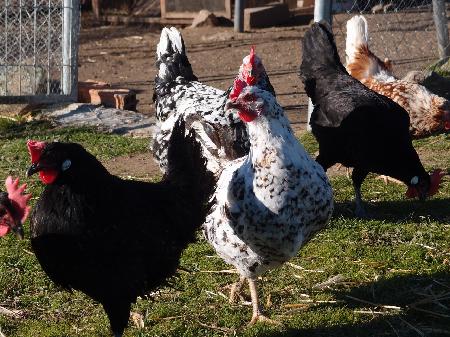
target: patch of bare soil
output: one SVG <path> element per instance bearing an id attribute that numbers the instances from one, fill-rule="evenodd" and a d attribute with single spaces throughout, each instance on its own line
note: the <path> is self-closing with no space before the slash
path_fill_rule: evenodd
<path id="1" fill-rule="evenodd" d="M 161 171 L 150 153 L 145 153 L 129 156 L 120 156 L 104 162 L 103 163 L 109 172 L 115 175 L 125 178 L 131 178 L 139 180 L 152 180 L 161 175 Z"/>
<path id="2" fill-rule="evenodd" d="M 234 33 L 233 27 L 204 27 L 192 29 L 186 28 L 182 30 L 189 59 L 196 74 L 202 82 L 224 90 L 231 85 L 244 56 L 248 54 L 251 46 L 255 44 L 257 53 L 262 59 L 277 94 L 277 99 L 285 109 L 295 131 L 304 130 L 306 126 L 307 104 L 307 97 L 302 84 L 298 77 L 298 71 L 302 56 L 301 41 L 307 26 L 286 26 L 258 29 L 245 33 Z M 145 114 L 155 114 L 152 102 L 153 84 L 156 73 L 155 62 L 155 53 L 160 33 L 160 26 L 109 26 L 82 29 L 81 35 L 79 80 L 96 79 L 109 82 L 118 87 L 130 88 L 137 91 L 138 110 Z M 399 77 L 404 76 L 408 71 L 422 69 L 437 56 L 436 40 L 431 13 L 426 12 L 374 15 L 365 14 L 369 22 L 371 48 L 380 58 L 389 57 L 394 63 L 394 72 Z M 342 61 L 345 62 L 344 52 L 345 46 L 345 23 L 352 15 L 340 14 L 333 17 L 336 42 Z"/>

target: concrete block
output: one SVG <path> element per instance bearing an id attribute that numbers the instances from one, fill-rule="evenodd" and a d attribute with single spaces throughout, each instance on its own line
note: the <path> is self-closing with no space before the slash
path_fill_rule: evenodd
<path id="1" fill-rule="evenodd" d="M 289 9 L 286 4 L 275 4 L 277 5 L 263 6 L 264 7 L 246 8 L 244 11 L 244 30 L 249 30 L 253 28 L 259 28 L 272 26 L 284 23 L 288 21 L 290 17 Z"/>

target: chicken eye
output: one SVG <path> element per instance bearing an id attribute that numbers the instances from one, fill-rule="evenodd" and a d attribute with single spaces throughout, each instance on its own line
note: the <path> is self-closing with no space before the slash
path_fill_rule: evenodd
<path id="1" fill-rule="evenodd" d="M 71 160 L 69 159 L 65 160 L 62 164 L 61 169 L 63 171 L 65 171 L 70 168 L 71 164 Z"/>

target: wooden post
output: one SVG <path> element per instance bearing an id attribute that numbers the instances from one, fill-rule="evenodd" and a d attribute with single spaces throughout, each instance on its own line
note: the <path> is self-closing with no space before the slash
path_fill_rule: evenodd
<path id="1" fill-rule="evenodd" d="M 445 0 L 433 0 L 433 14 L 434 22 L 436 27 L 436 31 L 438 43 L 438 49 L 440 60 L 450 56 L 450 49 L 448 29 L 447 22 L 446 7 Z"/>

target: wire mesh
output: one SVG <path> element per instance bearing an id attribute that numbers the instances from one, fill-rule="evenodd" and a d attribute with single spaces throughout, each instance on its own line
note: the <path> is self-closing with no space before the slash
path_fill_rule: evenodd
<path id="1" fill-rule="evenodd" d="M 422 70 L 439 59 L 435 24 L 433 18 L 433 8 L 431 0 L 393 0 L 389 1 L 371 0 L 334 0 L 333 5 L 333 30 L 336 36 L 336 42 L 341 53 L 341 58 L 344 57 L 346 29 L 346 21 L 357 14 L 363 14 L 368 21 L 369 37 L 369 47 L 381 59 L 387 58 L 393 62 L 396 76 L 403 76 L 410 70 Z M 447 6 L 447 17 L 450 13 Z"/>
<path id="2" fill-rule="evenodd" d="M 73 6 L 73 1 L 63 0 L 1 0 L 0 5 L 0 97 L 25 97 L 32 96 L 36 98 L 53 96 L 57 101 L 58 96 L 71 96 L 76 77 L 76 71 L 77 39 L 79 27 L 79 6 Z"/>

